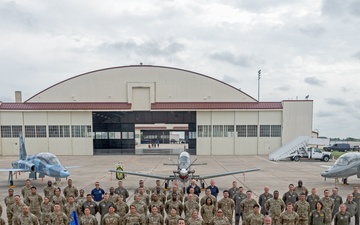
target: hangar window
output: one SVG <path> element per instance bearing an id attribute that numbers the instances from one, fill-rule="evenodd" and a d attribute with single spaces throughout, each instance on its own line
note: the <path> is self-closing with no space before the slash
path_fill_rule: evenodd
<path id="1" fill-rule="evenodd" d="M 74 137 L 91 137 L 91 126 L 85 125 L 73 125 L 71 128 L 71 134 L 72 132 L 71 136 Z"/>
<path id="2" fill-rule="evenodd" d="M 46 126 L 36 126 L 36 137 L 47 137 Z"/>
<path id="3" fill-rule="evenodd" d="M 257 125 L 247 125 L 247 137 L 257 137 Z"/>
<path id="4" fill-rule="evenodd" d="M 70 137 L 70 126 L 68 125 L 61 125 L 59 126 L 60 130 L 60 137 Z"/>
<path id="5" fill-rule="evenodd" d="M 134 132 L 122 132 L 122 139 L 134 139 Z"/>
<path id="6" fill-rule="evenodd" d="M 36 133 L 35 126 L 26 125 L 25 128 L 25 137 L 36 137 Z"/>
<path id="7" fill-rule="evenodd" d="M 213 137 L 221 137 L 225 136 L 223 135 L 224 131 L 224 126 L 222 125 L 213 125 Z"/>
<path id="8" fill-rule="evenodd" d="M 58 134 L 60 133 L 59 130 L 59 126 L 49 125 L 48 128 L 49 133 L 49 137 L 57 137 L 61 136 Z"/>
<path id="9" fill-rule="evenodd" d="M 189 131 L 189 139 L 196 139 L 196 132 L 194 131 Z"/>
<path id="10" fill-rule="evenodd" d="M 108 135 L 109 139 L 121 139 L 121 132 L 109 132 Z"/>
<path id="11" fill-rule="evenodd" d="M 271 125 L 271 137 L 281 137 L 281 125 Z"/>
<path id="12" fill-rule="evenodd" d="M 22 126 L 12 126 L 12 137 L 19 137 L 19 136 L 22 132 Z"/>
<path id="13" fill-rule="evenodd" d="M 270 137 L 270 125 L 260 125 L 260 137 Z"/>
<path id="14" fill-rule="evenodd" d="M 246 137 L 246 125 L 236 125 L 237 138 L 238 137 Z"/>
<path id="15" fill-rule="evenodd" d="M 198 128 L 198 137 L 211 137 L 211 125 L 199 125 Z"/>
<path id="16" fill-rule="evenodd" d="M 234 137 L 234 126 L 232 125 L 224 125 L 224 137 Z"/>
<path id="17" fill-rule="evenodd" d="M 6 137 L 11 137 L 11 126 L 1 126 L 1 137 L 5 138 Z"/>

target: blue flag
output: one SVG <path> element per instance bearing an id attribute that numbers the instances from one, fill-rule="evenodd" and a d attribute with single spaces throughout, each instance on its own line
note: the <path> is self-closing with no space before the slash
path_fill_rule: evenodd
<path id="1" fill-rule="evenodd" d="M 79 225 L 78 218 L 78 217 L 75 210 L 74 210 L 71 215 L 70 220 L 70 225 Z"/>

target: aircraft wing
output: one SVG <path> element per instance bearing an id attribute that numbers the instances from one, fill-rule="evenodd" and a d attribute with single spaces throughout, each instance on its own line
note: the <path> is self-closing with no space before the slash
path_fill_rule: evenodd
<path id="1" fill-rule="evenodd" d="M 133 175 L 138 176 L 154 178 L 158 179 L 169 180 L 173 180 L 176 178 L 164 175 L 151 174 L 136 172 L 130 171 L 114 170 L 109 170 L 110 172 L 121 173 Z"/>
<path id="2" fill-rule="evenodd" d="M 66 169 L 79 168 L 82 166 L 64 166 Z"/>
<path id="3" fill-rule="evenodd" d="M 29 172 L 29 170 L 27 169 L 22 169 L 10 168 L 8 169 L 0 169 L 0 172 Z"/>
<path id="4" fill-rule="evenodd" d="M 205 179 L 213 178 L 218 177 L 227 176 L 241 173 L 257 171 L 261 169 L 258 168 L 253 168 L 249 169 L 236 171 L 233 171 L 222 173 L 206 175 L 201 175 L 194 177 L 194 178 L 202 180 Z"/>

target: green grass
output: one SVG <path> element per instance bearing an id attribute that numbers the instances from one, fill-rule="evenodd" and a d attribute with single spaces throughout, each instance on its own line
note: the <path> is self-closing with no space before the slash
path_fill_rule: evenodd
<path id="1" fill-rule="evenodd" d="M 332 156 L 334 156 L 335 159 L 338 159 L 341 155 L 345 154 L 345 152 L 333 151 L 331 152 Z"/>

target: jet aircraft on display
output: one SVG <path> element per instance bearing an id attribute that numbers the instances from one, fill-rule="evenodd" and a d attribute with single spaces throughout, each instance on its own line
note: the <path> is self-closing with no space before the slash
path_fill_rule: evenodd
<path id="1" fill-rule="evenodd" d="M 0 169 L 0 172 L 9 172 L 9 176 L 8 180 L 11 186 L 13 183 L 13 175 L 15 175 L 19 172 L 29 172 L 29 178 L 37 179 L 37 172 L 40 178 L 44 178 L 46 176 L 53 177 L 58 181 L 62 178 L 67 178 L 70 174 L 67 169 L 63 166 L 59 160 L 54 154 L 47 152 L 41 152 L 34 155 L 28 156 L 25 148 L 25 144 L 22 135 L 20 135 L 19 140 L 19 160 L 12 161 L 12 168 L 6 169 Z"/>
<path id="2" fill-rule="evenodd" d="M 180 153 L 178 159 L 178 163 L 164 164 L 165 165 L 173 165 L 177 166 L 177 170 L 173 170 L 173 175 L 167 175 L 151 174 L 131 171 L 121 170 L 108 170 L 111 172 L 119 173 L 152 178 L 161 179 L 166 181 L 165 186 L 167 188 L 170 181 L 178 180 L 182 182 L 184 186 L 186 182 L 192 179 L 200 180 L 203 189 L 204 187 L 204 180 L 206 179 L 231 175 L 261 170 L 258 168 L 254 168 L 243 170 L 233 171 L 221 173 L 205 175 L 195 175 L 195 170 L 192 170 L 191 167 L 193 165 L 205 165 L 207 164 L 195 164 L 195 159 L 191 164 L 190 156 L 188 152 L 184 151 Z"/>
<path id="3" fill-rule="evenodd" d="M 347 184 L 347 178 L 356 174 L 359 179 L 360 177 L 360 153 L 358 152 L 350 152 L 340 156 L 336 161 L 335 164 L 322 173 L 321 176 L 325 178 L 342 178 L 344 184 Z"/>

